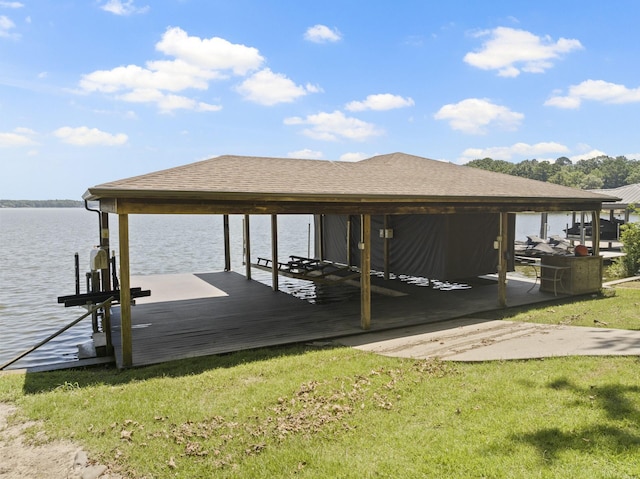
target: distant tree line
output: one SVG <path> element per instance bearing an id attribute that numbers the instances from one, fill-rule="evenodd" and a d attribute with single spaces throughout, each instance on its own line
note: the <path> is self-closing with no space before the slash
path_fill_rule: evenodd
<path id="1" fill-rule="evenodd" d="M 590 159 L 580 160 L 574 164 L 568 157 L 559 157 L 554 162 L 533 160 L 526 160 L 516 163 L 488 158 L 478 159 L 468 162 L 467 166 L 563 185 L 584 189 L 605 189 L 614 188 L 631 184 L 640 183 L 640 161 L 628 159 L 624 156 L 613 157 L 605 156 L 598 156 Z"/>
<path id="2" fill-rule="evenodd" d="M 69 200 L 59 200 L 0 200 L 0 208 L 72 208 L 83 207 L 84 205 L 83 201 Z"/>

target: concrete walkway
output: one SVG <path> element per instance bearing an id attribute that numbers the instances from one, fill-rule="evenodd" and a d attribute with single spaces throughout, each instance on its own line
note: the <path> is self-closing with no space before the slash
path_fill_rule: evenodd
<path id="1" fill-rule="evenodd" d="M 524 323 L 501 320 L 486 320 L 465 318 L 436 324 L 417 326 L 342 338 L 335 341 L 340 344 L 389 356 L 426 359 L 431 358 L 458 361 L 477 361 L 523 359 L 579 355 L 590 356 L 640 356 L 640 331 L 620 330 L 601 327 L 580 327 Z"/>

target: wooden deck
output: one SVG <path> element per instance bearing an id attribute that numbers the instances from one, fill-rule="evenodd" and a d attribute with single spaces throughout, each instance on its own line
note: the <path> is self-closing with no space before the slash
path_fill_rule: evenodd
<path id="1" fill-rule="evenodd" d="M 160 298 L 132 306 L 133 366 L 141 366 L 184 358 L 293 343 L 319 340 L 364 333 L 360 328 L 359 290 L 354 287 L 316 285 L 317 305 L 282 292 L 275 292 L 268 286 L 233 272 L 220 272 L 194 275 L 212 287 L 216 293 L 205 297 L 166 301 Z M 375 331 L 440 321 L 497 309 L 497 281 L 480 278 L 468 289 L 442 291 L 405 283 L 398 280 L 384 281 L 380 278 L 372 278 L 372 282 L 408 294 L 395 297 L 376 294 L 372 295 L 372 316 L 371 331 Z M 510 279 L 508 286 L 509 307 L 555 299 L 552 294 L 531 290 L 531 282 Z M 119 308 L 113 308 L 112 328 L 116 362 L 121 367 L 122 355 L 120 340 Z M 336 293 L 342 301 L 336 302 Z"/>

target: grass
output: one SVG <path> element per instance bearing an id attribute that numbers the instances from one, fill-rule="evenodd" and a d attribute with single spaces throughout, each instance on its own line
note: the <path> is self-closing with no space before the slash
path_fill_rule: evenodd
<path id="1" fill-rule="evenodd" d="M 72 438 L 109 467 L 135 478 L 251 477 L 362 478 L 370 477 L 613 478 L 640 477 L 640 359 L 636 357 L 568 358 L 467 364 L 383 357 L 347 348 L 316 349 L 299 345 L 186 360 L 132 370 L 99 369 L 0 376 L 0 400 L 18 404 L 20 418 L 37 419 L 49 438 Z M 583 321 L 592 326 L 591 311 L 603 321 L 638 329 L 637 305 L 640 301 L 640 289 L 623 289 L 613 298 L 584 299 L 516 313 L 508 319 L 557 322 L 575 313 L 581 316 L 570 324 Z M 637 316 L 628 323 L 619 318 L 631 312 Z M 40 437 L 35 429 L 30 436 Z"/>
<path id="2" fill-rule="evenodd" d="M 478 317 L 496 318 L 527 322 L 576 326 L 605 327 L 620 329 L 640 330 L 640 282 L 630 282 L 618 285 L 613 289 L 605 290 L 599 295 L 593 295 L 589 298 L 579 297 L 569 300 L 564 299 L 554 304 L 536 305 L 519 308 L 511 308 L 500 313 L 492 312 Z M 594 301 L 589 299 L 598 299 Z"/>

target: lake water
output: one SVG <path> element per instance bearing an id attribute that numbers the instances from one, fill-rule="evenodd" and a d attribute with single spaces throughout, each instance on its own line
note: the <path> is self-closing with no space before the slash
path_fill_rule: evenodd
<path id="1" fill-rule="evenodd" d="M 89 270 L 89 253 L 98 242 L 98 214 L 78 208 L 43 209 L 0 209 L 0 365 L 85 313 L 85 309 L 78 307 L 67 308 L 57 303 L 57 296 L 75 293 L 74 253 L 80 253 L 81 292 L 85 292 L 84 273 Z M 224 266 L 223 225 L 221 216 L 162 215 L 130 215 L 131 274 L 201 273 L 222 270 Z M 77 359 L 77 345 L 90 339 L 92 322 L 87 318 L 48 344 L 11 366 L 21 367 Z M 309 241 L 309 229 L 314 220 L 310 215 L 278 216 L 279 257 L 313 255 L 313 238 Z M 251 216 L 251 250 L 253 262 L 258 257 L 271 258 L 270 216 Z M 242 216 L 230 216 L 232 270 L 245 274 L 242 262 Z M 540 230 L 540 214 L 517 215 L 516 239 L 526 239 L 527 235 L 538 235 Z M 571 220 L 571 214 L 549 214 L 548 235 L 560 234 Z M 117 251 L 117 217 L 110 214 L 111 249 Z M 253 269 L 252 278 L 270 285 L 271 274 Z M 283 277 L 281 287 L 295 290 L 300 283 Z"/>
<path id="2" fill-rule="evenodd" d="M 99 240 L 98 215 L 80 208 L 40 209 L 21 209 L 0 209 L 0 363 L 7 361 L 77 318 L 86 311 L 80 307 L 67 308 L 57 303 L 57 296 L 75 293 L 75 277 L 74 254 L 79 253 L 81 281 L 81 292 L 85 292 L 84 273 L 89 270 L 89 253 Z M 130 235 L 131 275 L 210 272 L 224 270 L 223 224 L 221 216 L 194 216 L 188 215 L 150 216 L 131 215 L 129 223 Z M 87 318 L 49 343 L 14 364 L 11 368 L 77 359 L 77 345 L 90 339 L 92 322 Z M 279 256 L 285 258 L 291 254 L 307 257 L 310 216 L 279 216 Z M 270 257 L 270 216 L 251 216 L 251 257 Z M 231 216 L 230 222 L 232 269 L 242 272 L 242 216 Z M 118 251 L 117 217 L 110 214 L 111 250 Z M 254 269 L 251 276 L 270 285 L 271 275 Z"/>

